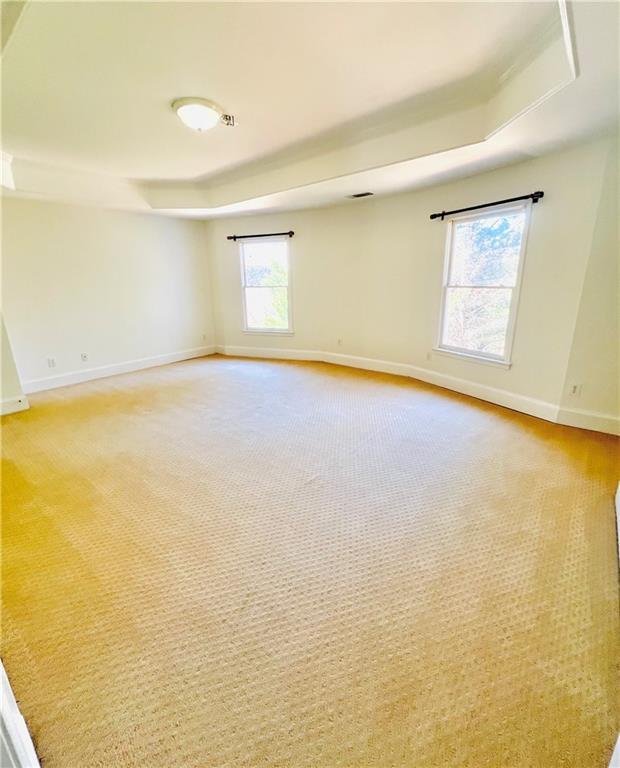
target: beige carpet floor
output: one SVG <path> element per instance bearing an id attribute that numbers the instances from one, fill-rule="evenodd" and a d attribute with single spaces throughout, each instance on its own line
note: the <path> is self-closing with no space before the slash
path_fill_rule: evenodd
<path id="1" fill-rule="evenodd" d="M 31 410 L 3 418 L 3 660 L 45 768 L 266 766 L 330 768 L 340 766 L 605 768 L 618 730 L 618 579 L 612 499 L 618 466 L 617 442 L 608 436 L 555 425 L 410 380 L 320 364 L 241 360 L 213 357 L 33 395 Z"/>

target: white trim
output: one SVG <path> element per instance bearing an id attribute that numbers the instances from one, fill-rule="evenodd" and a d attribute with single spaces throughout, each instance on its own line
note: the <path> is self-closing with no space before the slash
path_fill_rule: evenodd
<path id="1" fill-rule="evenodd" d="M 619 735 L 613 752 L 611 758 L 609 765 L 609 768 L 620 768 L 620 735 Z"/>
<path id="2" fill-rule="evenodd" d="M 572 31 L 567 4 L 567 0 L 558 0 L 559 11 L 562 27 L 563 41 L 566 55 L 568 62 L 571 75 L 571 80 L 568 82 L 573 82 L 578 76 L 577 62 Z"/>
<path id="3" fill-rule="evenodd" d="M 616 435 L 620 435 L 620 417 L 611 414 L 580 409 L 576 409 L 560 408 L 557 419 L 558 423 L 579 428 L 603 432 Z"/>
<path id="4" fill-rule="evenodd" d="M 214 354 L 216 345 L 208 345 L 189 349 L 143 358 L 92 368 L 85 369 L 27 381 L 23 383 L 25 393 L 33 393 L 115 375 L 167 364 L 180 361 Z"/>
<path id="5" fill-rule="evenodd" d="M 556 421 L 558 408 L 552 403 L 481 384 L 468 380 L 452 376 L 429 369 L 411 365 L 331 353 L 327 353 L 324 357 L 325 361 L 354 367 L 407 376 L 464 394 L 550 421 Z"/>
<path id="6" fill-rule="evenodd" d="M 620 417 L 610 414 L 574 409 L 564 409 L 553 403 L 482 384 L 411 364 L 317 350 L 231 345 L 210 345 L 192 349 L 80 371 L 25 382 L 24 389 L 28 393 L 41 391 L 194 358 L 207 356 L 217 353 L 227 356 L 322 362 L 410 377 L 556 423 L 613 434 L 620 434 Z"/>
<path id="7" fill-rule="evenodd" d="M 440 354 L 467 360 L 478 363 L 488 364 L 505 368 L 510 368 L 512 364 L 511 362 L 497 358 L 486 356 L 477 355 L 468 351 L 447 347 L 434 347 L 432 351 Z"/>
<path id="8" fill-rule="evenodd" d="M 246 334 L 257 335 L 266 335 L 293 336 L 295 335 L 294 331 L 290 330 L 276 329 L 255 329 L 243 328 L 242 332 Z"/>
<path id="9" fill-rule="evenodd" d="M 620 481 L 616 491 L 615 500 L 616 522 L 617 549 L 620 562 Z M 620 736 L 619 734 L 610 761 L 609 768 L 620 768 Z"/>
<path id="10" fill-rule="evenodd" d="M 315 350 L 262 348 L 224 345 L 217 347 L 217 351 L 225 355 L 260 358 L 317 361 L 374 371 L 410 377 L 534 416 L 553 422 L 557 421 L 558 407 L 552 403 L 488 386 L 409 364 Z"/>
<path id="11" fill-rule="evenodd" d="M 466 212 L 452 217 L 448 222 L 444 255 L 444 265 L 440 306 L 438 336 L 436 351 L 449 353 L 456 356 L 510 366 L 516 328 L 516 320 L 518 311 L 532 207 L 531 201 L 523 202 L 498 204 L 487 210 L 475 213 Z M 445 322 L 446 297 L 449 288 L 464 287 L 450 284 L 454 231 L 454 224 L 465 221 L 475 221 L 496 216 L 500 213 L 520 212 L 524 211 L 524 221 L 522 230 L 516 277 L 514 286 L 492 285 L 474 285 L 466 287 L 493 289 L 507 289 L 511 290 L 509 312 L 505 335 L 504 352 L 502 356 L 447 345 L 442 342 Z"/>
<path id="12" fill-rule="evenodd" d="M 416 378 L 415 373 L 418 369 L 409 364 L 382 360 L 355 356 L 341 353 L 325 352 L 321 358 L 324 362 L 351 367 L 403 376 Z"/>
<path id="13" fill-rule="evenodd" d="M 314 361 L 322 361 L 324 354 L 320 351 L 279 348 L 268 347 L 268 348 L 248 346 L 224 345 L 220 345 L 216 347 L 216 352 L 227 356 L 240 357 L 250 357 L 260 359 L 272 359 Z"/>
<path id="14" fill-rule="evenodd" d="M 0 401 L 0 415 L 5 415 L 29 409 L 29 401 L 25 394 L 17 397 L 9 398 Z"/>
<path id="15" fill-rule="evenodd" d="M 20 712 L 3 665 L 0 663 L 1 673 L 0 741 L 0 745 L 2 757 L 9 762 L 6 768 L 40 768 L 40 764 L 24 719 Z"/>
<path id="16" fill-rule="evenodd" d="M 242 332 L 247 333 L 255 333 L 269 335 L 275 334 L 284 335 L 294 335 L 292 301 L 292 267 L 290 255 L 290 238 L 287 234 L 267 237 L 255 238 L 246 238 L 238 242 L 242 301 Z M 286 246 L 287 276 L 287 286 L 247 286 L 245 281 L 246 277 L 245 272 L 244 245 L 250 243 L 281 242 L 285 242 Z M 287 328 L 257 328 L 248 326 L 247 315 L 246 288 L 273 287 L 286 288 L 287 294 Z"/>
<path id="17" fill-rule="evenodd" d="M 563 33 L 561 13 L 561 9 L 558 7 L 558 15 L 553 15 L 545 26 L 539 28 L 536 34 L 532 36 L 521 45 L 519 52 L 515 56 L 511 57 L 511 63 L 499 75 L 497 79 L 499 84 L 502 84 L 521 72 L 530 64 L 544 52 L 555 39 L 560 37 Z"/>
<path id="18" fill-rule="evenodd" d="M 619 481 L 615 497 L 616 521 L 616 528 L 617 542 L 619 559 L 620 561 L 620 483 Z M 619 737 L 619 742 L 616 746 L 618 750 L 618 764 L 619 768 L 620 768 L 620 735 Z"/>
<path id="19" fill-rule="evenodd" d="M 485 141 L 490 139 L 521 118 L 533 111 L 575 81 L 579 75 L 573 39 L 571 22 L 567 6 L 567 0 L 558 0 L 558 8 L 562 30 L 562 40 L 569 70 L 569 77 L 551 88 L 537 99 L 493 129 L 483 137 Z"/>
<path id="20" fill-rule="evenodd" d="M 493 387 L 410 364 L 316 350 L 289 349 L 283 348 L 222 345 L 216 347 L 216 351 L 222 355 L 269 359 L 316 361 L 410 377 L 555 423 L 612 434 L 620 434 L 620 417 L 599 412 L 571 409 L 561 409 L 559 405 L 506 390 Z"/>

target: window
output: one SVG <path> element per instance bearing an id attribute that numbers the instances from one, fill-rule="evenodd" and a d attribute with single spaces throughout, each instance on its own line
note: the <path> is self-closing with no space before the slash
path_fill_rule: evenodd
<path id="1" fill-rule="evenodd" d="M 244 316 L 245 331 L 286 333 L 292 331 L 290 304 L 288 238 L 277 237 L 242 241 L 240 245 Z"/>
<path id="2" fill-rule="evenodd" d="M 449 222 L 439 342 L 439 350 L 480 358 L 501 363 L 509 363 L 530 208 L 529 204 L 494 209 L 492 212 L 455 218 Z"/>

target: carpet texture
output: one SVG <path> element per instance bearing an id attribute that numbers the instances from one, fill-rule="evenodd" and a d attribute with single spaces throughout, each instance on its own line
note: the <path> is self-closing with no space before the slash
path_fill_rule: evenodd
<path id="1" fill-rule="evenodd" d="M 552 424 L 406 379 L 319 364 L 240 360 L 214 356 L 31 396 L 32 410 L 3 418 L 3 661 L 46 768 L 266 766 L 298 767 L 521 768 L 605 768 L 618 730 L 618 580 L 612 500 L 618 465 L 617 442 L 611 437 Z"/>

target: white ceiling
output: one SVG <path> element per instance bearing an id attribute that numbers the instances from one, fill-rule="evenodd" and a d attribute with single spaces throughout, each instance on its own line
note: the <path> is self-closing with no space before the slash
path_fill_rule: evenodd
<path id="1" fill-rule="evenodd" d="M 359 3 L 317 3 L 49 2 L 27 2 L 3 50 L 2 149 L 15 157 L 2 160 L 12 173 L 18 195 L 200 218 L 333 204 L 356 192 L 391 193 L 476 173 L 618 129 L 619 2 Z M 239 126 L 197 134 L 184 127 L 169 107 L 172 98 L 194 94 L 215 100 L 236 116 Z"/>
<path id="2" fill-rule="evenodd" d="M 557 3 L 184 3 L 180 2 L 62 3 L 31 2 L 27 5 L 3 54 L 3 150 L 28 160 L 133 179 L 186 179 L 204 176 L 246 163 L 394 105 L 449 89 L 474 98 L 493 85 L 515 56 L 557 12 Z M 183 126 L 168 105 L 175 97 L 198 95 L 214 100 L 235 115 L 239 126 L 197 134 Z"/>

